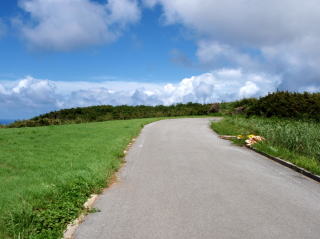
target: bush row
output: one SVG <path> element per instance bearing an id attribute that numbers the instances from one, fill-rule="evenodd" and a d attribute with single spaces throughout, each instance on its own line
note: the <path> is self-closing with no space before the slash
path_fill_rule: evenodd
<path id="1" fill-rule="evenodd" d="M 30 127 L 41 126 L 56 125 L 72 123 L 76 123 L 95 122 L 111 120 L 122 120 L 140 118 L 165 117 L 185 116 L 196 115 L 207 115 L 211 105 L 205 104 L 189 103 L 187 104 L 179 104 L 168 106 L 158 105 L 160 106 L 129 106 L 125 105 L 121 106 L 112 106 L 108 105 L 77 108 L 65 109 L 44 114 L 33 118 L 29 120 L 17 121 L 9 125 L 9 127 Z"/>
<path id="2" fill-rule="evenodd" d="M 257 116 L 270 117 L 292 118 L 299 119 L 310 119 L 318 121 L 320 120 L 320 93 L 300 93 L 283 91 L 281 92 L 277 92 L 271 93 L 264 97 L 257 99 L 245 99 L 231 103 L 229 103 L 229 109 L 231 104 L 232 113 L 242 113 L 248 116 L 257 115 Z"/>

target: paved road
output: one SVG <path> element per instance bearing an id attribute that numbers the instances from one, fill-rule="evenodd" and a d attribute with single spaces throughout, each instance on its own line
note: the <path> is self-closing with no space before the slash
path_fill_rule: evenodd
<path id="1" fill-rule="evenodd" d="M 320 238 L 320 184 L 309 179 L 289 169 L 244 148 L 233 146 L 227 141 L 219 139 L 209 128 L 209 119 L 179 119 L 159 121 L 146 126 L 126 157 L 127 163 L 120 173 L 120 181 L 115 184 L 100 197 L 94 206 L 102 211 L 89 215 L 76 232 L 75 239 L 197 239 L 268 238 L 283 239 Z"/>

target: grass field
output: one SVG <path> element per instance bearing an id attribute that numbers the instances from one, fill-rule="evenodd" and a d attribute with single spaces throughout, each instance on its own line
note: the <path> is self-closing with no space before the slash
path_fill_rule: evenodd
<path id="1" fill-rule="evenodd" d="M 256 134 L 265 137 L 266 141 L 253 145 L 256 149 L 274 156 L 282 158 L 308 170 L 316 174 L 320 175 L 320 123 L 309 121 L 290 120 L 286 119 L 254 117 L 247 118 L 238 116 L 240 117 L 225 117 L 222 121 L 212 124 L 212 128 L 219 134 L 224 135 L 241 135 Z M 235 144 L 243 144 L 244 140 L 235 140 Z"/>
<path id="2" fill-rule="evenodd" d="M 61 234 L 68 222 L 76 218 L 82 210 L 82 206 L 91 193 L 98 192 L 107 185 L 107 179 L 119 168 L 124 149 L 131 139 L 138 134 L 142 126 L 158 119 L 139 119 L 137 120 L 115 121 L 57 126 L 13 129 L 0 129 L 0 238 L 39 239 L 37 238 L 50 239 L 61 238 Z"/>

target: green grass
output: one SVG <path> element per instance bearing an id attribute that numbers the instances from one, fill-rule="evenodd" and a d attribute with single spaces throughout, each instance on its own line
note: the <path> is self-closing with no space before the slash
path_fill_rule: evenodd
<path id="1" fill-rule="evenodd" d="M 226 116 L 222 121 L 212 124 L 212 129 L 221 135 L 240 135 L 256 134 L 265 137 L 266 141 L 253 146 L 258 150 L 270 154 L 270 155 L 282 158 L 308 170 L 316 174 L 320 175 L 320 123 L 310 121 L 294 120 L 274 118 L 269 118 L 255 117 L 247 118 L 239 116 L 231 117 Z M 244 144 L 244 140 L 232 140 L 237 144 Z"/>
<path id="2" fill-rule="evenodd" d="M 91 193 L 98 192 L 107 185 L 111 175 L 120 167 L 124 149 L 133 137 L 138 134 L 142 126 L 158 119 L 136 119 L 138 120 L 115 121 L 57 126 L 11 129 L 0 129 L 0 238 L 39 239 L 51 239 L 61 238 L 62 232 L 70 221 L 76 218 L 83 210 L 82 206 Z"/>

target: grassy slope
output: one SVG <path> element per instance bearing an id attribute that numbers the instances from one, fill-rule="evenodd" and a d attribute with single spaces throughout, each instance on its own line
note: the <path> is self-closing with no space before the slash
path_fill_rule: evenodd
<path id="1" fill-rule="evenodd" d="M 14 129 L 0 129 L 0 238 L 58 238 L 68 222 L 76 217 L 82 209 L 83 203 L 92 192 L 97 192 L 106 185 L 107 179 L 119 166 L 123 150 L 132 138 L 137 135 L 143 125 L 157 119 L 137 119 L 139 120 L 115 121 L 83 124 Z"/>
<path id="2" fill-rule="evenodd" d="M 255 134 L 260 135 L 266 138 L 264 142 L 254 145 L 256 149 L 274 156 L 282 158 L 308 170 L 316 174 L 320 175 L 320 124 L 318 123 L 295 120 L 290 120 L 271 118 L 267 118 L 253 117 L 249 118 L 239 117 L 225 117 L 225 119 L 217 123 L 212 123 L 212 128 L 218 133 L 222 135 L 242 135 Z M 243 144 L 244 140 L 233 140 L 237 144 Z"/>

